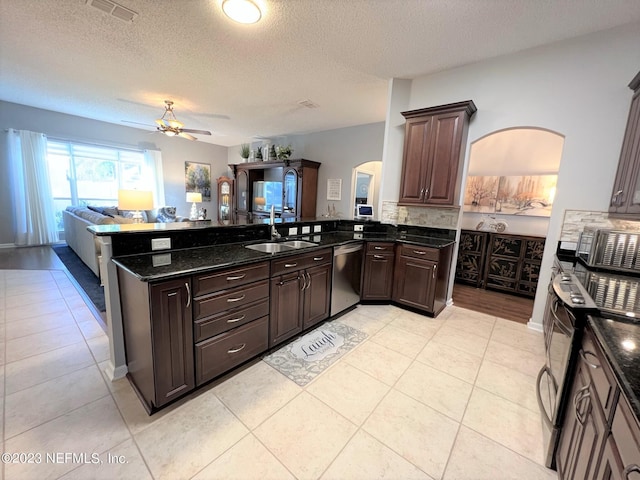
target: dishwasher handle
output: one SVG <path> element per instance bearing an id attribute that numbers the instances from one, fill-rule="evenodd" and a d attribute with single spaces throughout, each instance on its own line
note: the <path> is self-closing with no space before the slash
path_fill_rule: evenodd
<path id="1" fill-rule="evenodd" d="M 362 243 L 360 243 L 356 245 L 348 245 L 336 247 L 334 249 L 334 257 L 337 256 L 345 254 L 354 253 L 360 251 L 362 251 L 364 247 Z"/>

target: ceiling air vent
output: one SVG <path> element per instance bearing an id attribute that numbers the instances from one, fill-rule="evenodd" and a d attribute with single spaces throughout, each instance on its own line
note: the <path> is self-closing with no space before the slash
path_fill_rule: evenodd
<path id="1" fill-rule="evenodd" d="M 317 108 L 320 106 L 308 99 L 305 100 L 301 100 L 296 103 L 299 105 L 308 108 L 312 109 Z"/>
<path id="2" fill-rule="evenodd" d="M 111 15 L 112 16 L 126 22 L 132 22 L 138 15 L 137 13 L 118 4 L 109 0 L 87 0 L 86 4 Z"/>

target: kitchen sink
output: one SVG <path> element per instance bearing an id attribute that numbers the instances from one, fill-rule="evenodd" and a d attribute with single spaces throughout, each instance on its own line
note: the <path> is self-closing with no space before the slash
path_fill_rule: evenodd
<path id="1" fill-rule="evenodd" d="M 266 253 L 277 253 L 285 251 L 289 251 L 302 248 L 317 246 L 317 244 L 312 242 L 305 241 L 299 240 L 289 240 L 291 241 L 277 242 L 269 242 L 247 245 L 244 247 L 246 248 Z"/>
<path id="2" fill-rule="evenodd" d="M 298 240 L 291 240 L 289 241 L 281 242 L 281 244 L 289 246 L 293 248 L 304 248 L 317 246 L 319 244 L 315 243 L 306 241 Z"/>

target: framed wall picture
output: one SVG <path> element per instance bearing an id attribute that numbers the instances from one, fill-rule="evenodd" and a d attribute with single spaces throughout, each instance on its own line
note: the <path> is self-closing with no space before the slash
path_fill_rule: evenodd
<path id="1" fill-rule="evenodd" d="M 185 162 L 185 188 L 187 193 L 193 192 L 197 192 L 201 193 L 203 202 L 207 202 L 211 201 L 211 168 L 210 164 L 206 164 L 193 162 Z"/>
<path id="2" fill-rule="evenodd" d="M 327 179 L 327 200 L 341 201 L 342 179 Z"/>

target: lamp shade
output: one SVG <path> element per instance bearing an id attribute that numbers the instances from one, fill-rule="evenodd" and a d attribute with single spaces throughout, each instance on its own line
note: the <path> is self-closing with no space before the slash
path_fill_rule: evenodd
<path id="1" fill-rule="evenodd" d="M 118 206 L 120 210 L 149 210 L 153 208 L 153 194 L 151 191 L 131 190 L 118 190 Z"/>
<path id="2" fill-rule="evenodd" d="M 198 192 L 187 192 L 186 195 L 186 201 L 190 203 L 198 203 L 202 202 L 202 194 Z"/>

